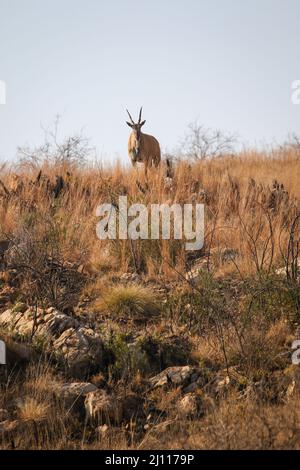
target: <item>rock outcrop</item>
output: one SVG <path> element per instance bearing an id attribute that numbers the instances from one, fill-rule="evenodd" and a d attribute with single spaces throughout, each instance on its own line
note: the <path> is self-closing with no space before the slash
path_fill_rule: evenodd
<path id="1" fill-rule="evenodd" d="M 85 398 L 89 393 L 94 392 L 98 390 L 96 386 L 90 383 L 86 382 L 73 382 L 71 383 L 55 384 L 53 388 L 53 392 L 59 399 L 63 400 L 64 404 L 69 408 L 75 409 L 79 409 L 84 408 L 84 402 Z"/>
<path id="2" fill-rule="evenodd" d="M 83 325 L 76 319 L 60 312 L 53 308 L 46 309 L 48 310 L 30 308 L 24 311 L 19 311 L 16 309 L 9 309 L 0 314 L 0 327 L 10 334 L 19 336 L 26 341 L 32 340 L 33 344 L 37 343 L 42 346 L 46 353 L 48 352 L 66 366 L 68 374 L 78 378 L 85 378 L 92 370 L 100 369 L 103 362 L 103 346 L 101 338 L 94 330 Z"/>
<path id="3" fill-rule="evenodd" d="M 170 367 L 166 369 L 159 374 L 149 379 L 149 384 L 151 389 L 170 385 L 181 387 L 185 393 L 191 392 L 195 389 L 204 385 L 205 381 L 202 371 L 200 368 L 192 366 L 176 366 L 174 367 Z"/>

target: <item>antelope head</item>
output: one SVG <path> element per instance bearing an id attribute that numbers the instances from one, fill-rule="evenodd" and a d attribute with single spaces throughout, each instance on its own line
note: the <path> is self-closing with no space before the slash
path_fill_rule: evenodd
<path id="1" fill-rule="evenodd" d="M 132 133 L 134 137 L 134 150 L 136 161 L 138 161 L 140 153 L 141 137 L 142 134 L 141 129 L 147 121 L 141 121 L 142 117 L 142 106 L 139 114 L 139 118 L 137 123 L 134 122 L 128 110 L 126 110 L 130 119 L 130 122 L 126 122 L 128 126 L 132 129 Z"/>

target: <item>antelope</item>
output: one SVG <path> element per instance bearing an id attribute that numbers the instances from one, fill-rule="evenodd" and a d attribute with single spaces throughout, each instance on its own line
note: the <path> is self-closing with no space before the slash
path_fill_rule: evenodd
<path id="1" fill-rule="evenodd" d="M 145 169 L 145 174 L 147 177 L 147 171 L 149 166 L 153 166 L 158 167 L 161 161 L 161 152 L 159 143 L 155 137 L 142 133 L 141 129 L 147 121 L 141 121 L 142 117 L 142 107 L 139 114 L 139 119 L 137 123 L 134 122 L 128 110 L 126 110 L 129 116 L 131 122 L 126 122 L 128 126 L 132 129 L 132 131 L 129 137 L 128 146 L 128 153 L 131 160 L 133 167 L 138 162 L 144 163 Z"/>

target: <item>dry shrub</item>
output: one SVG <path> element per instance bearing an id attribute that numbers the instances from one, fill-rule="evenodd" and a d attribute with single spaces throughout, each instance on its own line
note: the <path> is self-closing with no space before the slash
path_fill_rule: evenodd
<path id="1" fill-rule="evenodd" d="M 66 412 L 63 402 L 55 400 L 52 392 L 54 383 L 58 384 L 60 380 L 48 364 L 41 362 L 31 364 L 21 370 L 16 370 L 11 373 L 7 380 L 7 384 L 2 388 L 2 406 L 8 410 L 11 417 L 16 415 L 19 425 L 9 439 L 5 439 L 5 436 L 0 436 L 0 447 L 5 449 L 12 447 L 18 449 L 46 449 L 59 448 L 60 445 L 67 446 L 68 439 L 68 434 L 73 433 L 76 420 Z"/>
<path id="2" fill-rule="evenodd" d="M 193 445 L 199 448 L 220 449 L 224 450 L 237 449 L 260 450 L 299 449 L 300 445 L 299 422 L 300 414 L 299 403 L 295 402 L 279 406 L 264 406 L 260 404 L 248 403 L 244 403 L 237 401 L 235 396 L 230 396 L 227 400 L 222 402 L 204 421 L 201 429 L 196 427 L 189 440 L 189 444 L 193 449 Z"/>
<path id="3" fill-rule="evenodd" d="M 280 406 L 268 406 L 257 403 L 240 401 L 237 394 L 231 394 L 217 406 L 211 402 L 206 406 L 204 419 L 199 420 L 167 419 L 155 426 L 146 433 L 139 447 L 143 449 L 154 449 L 187 450 L 191 449 L 208 450 L 279 450 L 284 449 L 299 450 L 300 446 L 299 420 L 300 416 L 299 402 L 294 401 Z"/>
<path id="4" fill-rule="evenodd" d="M 35 398 L 31 397 L 26 397 L 23 402 L 19 409 L 19 416 L 21 420 L 25 421 L 29 421 L 40 422 L 45 420 L 47 416 L 49 405 L 41 402 L 38 402 Z"/>

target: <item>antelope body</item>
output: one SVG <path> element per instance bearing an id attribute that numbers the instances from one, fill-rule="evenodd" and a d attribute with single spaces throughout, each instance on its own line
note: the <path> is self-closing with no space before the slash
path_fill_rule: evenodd
<path id="1" fill-rule="evenodd" d="M 129 137 L 128 146 L 128 153 L 132 163 L 134 167 L 138 161 L 145 164 L 145 172 L 147 176 L 147 169 L 153 165 L 157 167 L 161 161 L 161 152 L 159 143 L 155 137 L 142 133 L 141 130 L 146 121 L 141 121 L 142 111 L 141 107 L 138 124 L 134 122 L 128 110 L 127 111 L 131 121 L 126 124 L 133 129 Z"/>

